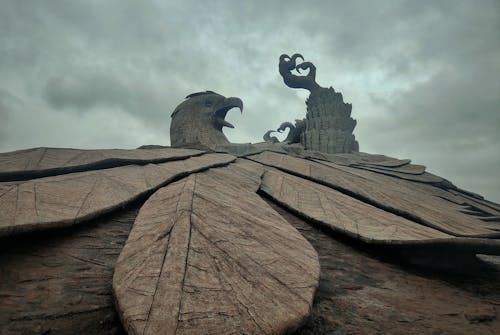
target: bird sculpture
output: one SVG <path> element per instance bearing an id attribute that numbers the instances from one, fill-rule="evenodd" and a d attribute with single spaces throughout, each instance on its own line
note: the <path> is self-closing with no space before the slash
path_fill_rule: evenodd
<path id="1" fill-rule="evenodd" d="M 207 91 L 189 95 L 171 114 L 171 147 L 154 146 L 132 149 L 85 150 L 50 148 L 37 148 L 0 154 L 0 334 L 68 334 L 76 331 L 85 334 L 357 334 L 429 332 L 484 333 L 498 328 L 499 281 L 496 255 L 500 255 L 500 205 L 458 187 L 408 160 L 358 152 L 333 154 L 307 149 L 296 143 L 231 144 L 223 134 L 222 127 L 233 127 L 224 119 L 230 108 L 243 108 L 242 100 Z M 451 270 L 474 269 L 466 281 L 448 274 Z"/>

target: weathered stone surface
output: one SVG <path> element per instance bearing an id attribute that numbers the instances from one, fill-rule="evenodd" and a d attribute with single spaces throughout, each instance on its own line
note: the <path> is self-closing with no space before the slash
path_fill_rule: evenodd
<path id="1" fill-rule="evenodd" d="M 299 156 L 318 162 L 322 164 L 336 166 L 341 165 L 375 172 L 398 178 L 424 183 L 436 184 L 448 188 L 457 188 L 452 183 L 441 177 L 432 174 L 425 171 L 425 166 L 411 164 L 409 159 L 402 160 L 388 157 L 383 155 L 375 155 L 363 153 L 339 154 L 314 154 L 305 152 Z"/>
<path id="2" fill-rule="evenodd" d="M 238 180 L 238 183 L 246 189 L 254 193 L 258 192 L 261 182 L 261 178 L 263 174 L 267 169 L 266 167 L 261 164 L 245 159 L 239 158 L 233 163 L 231 163 L 230 168 L 233 177 L 236 178 L 235 181 Z M 217 174 L 219 170 L 211 170 L 211 173 Z M 222 169 L 225 174 L 227 169 Z M 221 176 L 222 179 L 225 176 Z"/>
<path id="3" fill-rule="evenodd" d="M 481 268 L 467 277 L 440 274 L 434 270 L 431 275 L 396 265 L 405 255 L 405 245 L 379 247 L 372 249 L 355 241 L 363 238 L 350 239 L 344 244 L 342 235 L 329 236 L 302 222 L 296 225 L 318 250 L 322 268 L 320 286 L 315 298 L 312 317 L 296 334 L 365 333 L 438 333 L 469 334 L 494 333 L 498 326 L 498 276 Z M 111 284 L 111 275 L 117 255 L 126 238 L 136 212 L 137 208 L 122 210 L 75 227 L 0 238 L 0 334 L 65 334 L 77 331 L 87 334 L 123 333 L 113 306 Z M 445 190 L 425 183 L 417 183 L 351 167 L 325 166 L 327 162 L 318 163 L 295 158 L 304 163 L 296 164 L 299 171 L 292 174 L 311 173 L 307 180 L 300 179 L 300 184 L 312 185 L 313 193 L 308 193 L 306 188 L 296 192 L 285 192 L 284 197 L 293 200 L 293 194 L 309 199 L 314 196 L 328 199 L 329 207 L 311 207 L 316 218 L 309 223 L 327 222 L 344 209 L 355 203 L 354 214 L 359 213 L 358 205 L 367 211 L 367 219 L 386 219 L 385 207 L 375 204 L 380 209 L 368 210 L 367 197 L 353 193 L 331 198 L 333 181 L 350 188 L 358 183 L 377 199 L 401 205 L 395 189 L 413 194 L 409 199 L 418 199 L 417 203 L 424 208 L 434 206 L 446 216 L 450 209 L 434 199 L 453 204 L 453 210 L 459 210 L 464 217 L 471 218 L 498 228 L 498 206 L 476 195 L 456 189 Z M 241 201 L 252 202 L 261 182 L 260 176 L 267 169 L 269 175 L 279 170 L 242 158 L 226 167 L 196 174 L 196 178 L 206 175 L 204 190 L 195 189 L 208 212 L 227 212 L 223 222 L 230 222 L 239 216 L 249 216 L 255 221 L 242 221 L 230 226 L 221 226 L 217 221 L 200 228 L 214 243 L 199 237 L 201 246 L 208 248 L 230 248 L 232 240 L 239 244 L 229 249 L 232 256 L 244 252 L 274 271 L 275 263 L 266 263 L 269 250 L 252 255 L 252 251 L 280 245 L 259 219 L 263 206 L 258 205 L 248 208 L 239 207 Z M 184 287 L 183 310 L 178 329 L 179 333 L 187 327 L 210 329 L 207 324 L 219 316 L 221 323 L 214 325 L 214 333 L 224 333 L 225 325 L 237 316 L 255 312 L 253 306 L 267 300 L 261 294 L 243 296 L 245 304 L 221 299 L 204 300 L 203 294 L 224 294 L 229 291 L 212 292 L 212 286 L 204 286 L 207 290 L 191 290 Z M 220 268 L 238 277 L 240 264 L 232 259 L 226 262 L 227 256 L 217 249 L 188 262 L 185 280 L 212 285 L 213 281 L 201 276 L 207 264 L 215 264 L 213 256 L 224 259 Z M 341 165 L 366 164 L 381 170 L 403 168 L 405 174 L 417 173 L 404 160 L 398 161 L 383 155 L 351 154 L 322 155 L 326 160 L 335 157 Z M 455 248 L 445 243 L 430 249 L 425 245 L 417 245 L 415 251 L 424 258 L 432 256 L 435 262 L 445 262 L 451 254 L 463 268 L 471 259 L 462 259 L 464 250 L 470 252 L 466 243 Z M 33 196 L 22 186 L 28 183 L 1 183 L 0 204 L 11 195 L 12 187 L 20 187 L 20 212 L 27 208 Z M 268 326 L 276 321 L 270 312 L 277 312 L 281 318 L 291 317 L 288 309 L 268 305 L 263 313 Z M 216 300 L 221 310 L 233 302 L 233 313 L 201 316 L 200 308 L 213 306 Z M 80 184 L 68 182 L 77 173 L 56 177 L 69 180 L 59 189 L 56 181 L 47 192 L 54 195 L 61 189 L 78 190 Z M 193 158 L 164 164 L 172 170 L 194 171 Z M 255 232 L 270 239 L 264 247 L 245 242 Z M 125 188 L 132 194 L 136 186 L 106 186 L 103 199 L 113 192 L 123 193 Z M 252 289 L 262 289 L 259 272 L 251 268 L 255 273 Z M 132 173 L 126 178 L 128 185 L 134 185 L 142 177 Z M 263 150 L 264 146 L 245 146 L 241 152 L 242 156 L 256 149 Z M 295 253 L 303 251 L 300 244 L 293 242 L 286 245 Z M 292 254 L 281 257 L 288 273 L 293 273 L 285 259 L 294 259 Z M 218 190 L 227 188 L 238 190 L 221 197 Z M 308 202 L 297 203 L 305 213 Z M 187 254 L 188 261 L 196 251 L 191 247 Z M 481 256 L 491 262 L 498 262 L 497 258 Z M 292 223 L 287 212 L 277 210 Z M 427 199 L 421 205 L 417 194 Z M 202 222 L 211 222 L 201 213 Z M 475 227 L 476 220 L 464 224 Z M 30 181 L 35 184 L 50 178 Z M 468 239 L 454 237 L 460 243 Z M 407 214 L 402 220 L 413 221 Z M 293 154 L 311 153 L 298 150 Z M 218 238 L 233 233 L 231 238 Z M 248 318 L 246 324 L 255 325 Z M 268 224 L 274 220 L 263 219 Z M 287 149 L 275 149 L 286 153 Z M 298 177 L 285 176 L 292 180 Z M 339 224 L 334 219 L 330 224 Z M 484 239 L 473 239 L 479 243 Z M 387 263 L 388 256 L 393 264 Z"/>
<path id="4" fill-rule="evenodd" d="M 416 192 L 421 192 L 425 194 L 432 194 L 433 196 L 441 198 L 461 206 L 463 212 L 469 212 L 479 219 L 494 222 L 500 222 L 500 220 L 487 219 L 489 218 L 500 215 L 500 211 L 495 208 L 499 206 L 498 205 L 487 200 L 469 196 L 463 193 L 455 191 L 457 189 L 444 189 L 423 183 L 414 183 L 412 186 Z M 500 226 L 498 226 L 499 230 Z"/>
<path id="5" fill-rule="evenodd" d="M 274 208 L 301 232 L 315 248 L 320 256 L 321 276 L 311 315 L 306 324 L 294 334 L 301 335 L 328 335 L 336 332 L 340 334 L 425 334 L 429 333 L 458 334 L 494 334 L 499 325 L 498 308 L 500 301 L 500 273 L 485 269 L 467 275 L 443 274 L 404 267 L 398 261 L 355 243 L 330 236 L 280 208 Z M 138 209 L 134 207 L 96 221 L 88 225 L 33 235 L 4 238 L 0 240 L 0 333 L 5 335 L 22 334 L 70 334 L 76 331 L 85 334 L 124 334 L 113 306 L 111 286 L 112 271 L 117 257 L 131 227 Z"/>
<path id="6" fill-rule="evenodd" d="M 281 142 L 274 136 L 270 136 L 271 133 L 278 132 L 282 133 L 287 129 L 289 130 L 287 136 L 281 143 L 292 144 L 299 144 L 301 140 L 301 136 L 305 128 L 305 119 L 301 120 L 296 118 L 294 125 L 290 122 L 285 122 L 280 125 L 276 130 L 268 130 L 263 137 L 264 141 L 270 143 L 276 143 Z"/>
<path id="7" fill-rule="evenodd" d="M 279 59 L 279 71 L 285 84 L 292 88 L 302 88 L 310 91 L 309 97 L 306 101 L 307 109 L 306 118 L 300 121 L 301 123 L 300 132 L 294 136 L 300 139 L 300 143 L 307 149 L 331 154 L 336 153 L 347 153 L 359 151 L 359 145 L 352 133 L 356 125 L 356 121 L 351 116 L 352 105 L 343 102 L 342 94 L 335 91 L 332 87 L 328 88 L 322 87 L 316 83 L 316 67 L 310 62 L 304 62 L 297 64 L 299 58 L 304 60 L 303 56 L 299 54 L 295 54 L 291 57 L 283 53 Z M 299 72 L 306 69 L 310 71 L 305 75 L 299 76 L 292 73 L 293 69 Z"/>
<path id="8" fill-rule="evenodd" d="M 304 62 L 297 65 L 297 59 L 305 60 L 301 54 L 295 54 L 290 57 L 286 54 L 282 54 L 279 58 L 279 72 L 282 77 L 284 82 L 288 87 L 293 88 L 301 88 L 309 90 L 311 92 L 321 88 L 316 82 L 316 68 L 313 64 L 309 62 Z M 307 75 L 299 76 L 292 73 L 293 70 L 300 72 L 301 68 L 303 70 L 308 69 L 309 71 Z"/>
<path id="9" fill-rule="evenodd" d="M 314 299 L 313 312 L 307 323 L 294 334 L 299 335 L 316 335 L 349 334 L 369 335 L 376 334 L 496 334 L 500 328 L 500 320 L 498 309 L 500 302 L 500 266 L 495 269 L 484 267 L 479 270 L 475 268 L 468 269 L 465 265 L 461 266 L 462 273 L 419 270 L 414 267 L 403 266 L 393 249 L 383 254 L 380 249 L 375 250 L 368 245 L 358 244 L 351 240 L 328 235 L 301 219 L 276 206 L 276 210 L 305 236 L 319 254 L 321 270 L 320 283 Z"/>
<path id="10" fill-rule="evenodd" d="M 374 171 L 380 170 L 383 171 L 395 172 L 405 174 L 420 175 L 425 173 L 426 167 L 421 165 L 407 164 L 396 166 L 387 166 L 379 164 L 367 163 L 360 163 L 352 164 L 349 166 L 353 167 L 366 168 L 371 169 Z"/>
<path id="11" fill-rule="evenodd" d="M 359 153 L 358 158 L 359 156 L 359 161 L 356 163 L 363 165 L 368 165 L 378 167 L 393 168 L 397 168 L 407 166 L 411 163 L 411 159 L 402 159 L 390 158 L 386 156 L 382 155 L 374 155 L 363 153 Z"/>
<path id="12" fill-rule="evenodd" d="M 278 143 L 280 142 L 276 136 L 271 136 L 272 132 L 273 133 L 277 131 L 269 130 L 263 135 L 263 139 L 266 143 L 275 144 L 273 143 Z"/>
<path id="13" fill-rule="evenodd" d="M 294 124 L 293 124 L 289 122 L 285 122 L 280 125 L 277 130 L 278 132 L 282 132 L 286 130 L 287 129 L 289 129 L 289 131 L 286 138 L 283 142 L 290 144 L 299 143 L 301 139 L 301 135 L 305 129 L 305 119 L 296 119 Z"/>
<path id="14" fill-rule="evenodd" d="M 260 189 L 276 201 L 290 209 L 308 218 L 324 224 L 335 231 L 340 232 L 369 243 L 378 243 L 387 244 L 421 240 L 451 238 L 451 236 L 437 230 L 419 224 L 365 203 L 328 187 L 278 171 L 266 171 L 263 177 Z"/>
<path id="15" fill-rule="evenodd" d="M 160 163 L 172 160 L 183 159 L 193 156 L 201 155 L 203 151 L 188 149 L 179 149 L 171 148 L 148 150 L 144 149 L 138 150 L 111 149 L 91 150 L 70 149 L 58 148 L 33 148 L 35 149 L 22 150 L 4 153 L 0 153 L 0 181 L 24 180 L 67 173 L 101 169 L 135 164 L 142 165 L 149 163 Z"/>
<path id="16" fill-rule="evenodd" d="M 88 335 L 115 334 L 124 334 L 118 315 L 115 310 L 111 286 L 115 263 L 126 240 L 141 204 L 138 203 L 110 215 L 99 218 L 86 225 L 29 234 L 4 237 L 0 237 L 0 334 L 5 335 L 32 334 L 72 334 L 76 333 Z"/>
<path id="17" fill-rule="evenodd" d="M 371 166 L 376 166 L 392 168 L 403 166 L 408 164 L 412 161 L 408 159 L 398 159 L 378 154 L 370 154 L 362 152 L 341 153 L 331 154 L 315 151 L 306 150 L 299 156 L 306 159 L 317 159 L 335 163 L 339 165 L 349 166 L 355 164 L 368 164 Z"/>
<path id="18" fill-rule="evenodd" d="M 253 144 L 249 143 L 241 144 L 236 144 L 220 145 L 215 148 L 215 152 L 223 152 L 242 157 L 259 153 L 266 151 L 271 151 L 276 152 L 293 154 L 293 155 L 302 153 L 304 149 L 301 145 L 297 144 L 290 145 L 280 142 L 278 143 L 264 142 Z"/>
<path id="19" fill-rule="evenodd" d="M 491 215 L 500 215 L 500 205 L 481 198 L 473 197 L 467 194 L 462 192 L 458 192 L 455 190 L 450 190 L 451 193 L 455 195 L 456 198 L 465 203 L 477 209 L 479 209 Z"/>
<path id="20" fill-rule="evenodd" d="M 316 253 L 297 231 L 285 221 L 254 192 L 256 182 L 250 165 L 242 162 L 240 166 L 217 169 L 191 176 L 159 190 L 143 205 L 118 261 L 113 281 L 113 286 L 119 311 L 128 334 L 216 334 L 280 334 L 293 330 L 305 321 L 310 310 L 319 275 L 319 266 Z"/>
<path id="21" fill-rule="evenodd" d="M 375 245 L 391 245 L 404 247 L 399 251 L 410 261 L 417 263 L 423 263 L 427 262 L 429 266 L 446 267 L 457 261 L 461 262 L 478 254 L 500 255 L 500 239 L 468 238 L 456 237 L 422 225 L 365 203 L 325 186 L 278 171 L 268 171 L 263 175 L 260 191 L 291 211 L 299 214 L 309 221 L 314 222 L 332 231 L 343 234 L 358 240 Z M 432 264 L 428 263 L 428 258 L 433 258 Z M 453 257 L 446 255 L 451 253 Z"/>
<path id="22" fill-rule="evenodd" d="M 415 191 L 413 182 L 366 171 L 328 163 L 328 165 L 280 154 L 269 152 L 265 152 L 260 154 L 247 157 L 255 161 L 278 168 L 284 171 L 301 176 L 319 183 L 324 184 L 363 201 L 388 211 L 454 236 L 472 236 L 493 237 L 498 236 L 498 232 L 492 223 L 487 223 L 474 216 L 462 214 L 463 207 L 439 197 L 435 197 L 431 194 Z"/>
<path id="23" fill-rule="evenodd" d="M 224 165 L 234 160 L 233 156 L 225 154 L 207 154 L 202 156 L 159 164 L 150 164 L 143 166 L 132 165 L 121 167 L 49 177 L 23 182 L 0 183 L 0 236 L 52 227 L 68 226 L 92 218 L 120 207 L 176 178 L 211 167 Z"/>
<path id="24" fill-rule="evenodd" d="M 334 166 L 339 165 L 362 169 L 416 182 L 433 184 L 442 188 L 458 190 L 458 188 L 449 181 L 441 177 L 432 174 L 425 171 L 425 166 L 411 164 L 411 159 L 398 159 L 378 154 L 371 154 L 360 152 L 329 154 L 316 151 L 305 150 L 305 151 L 295 153 L 295 155 L 302 158 L 316 161 L 322 164 L 329 165 L 334 164 Z M 270 151 L 279 152 L 275 150 L 268 150 Z"/>
<path id="25" fill-rule="evenodd" d="M 418 167 L 412 168 L 413 164 L 406 169 L 400 168 L 388 169 L 390 168 L 377 168 L 367 165 L 363 165 L 355 164 L 349 166 L 356 168 L 383 174 L 394 177 L 408 180 L 418 182 L 436 184 L 440 183 L 444 181 L 441 177 L 425 172 L 425 166 L 423 169 Z M 421 174 L 417 172 L 422 171 Z"/>
<path id="26" fill-rule="evenodd" d="M 351 116 L 352 105 L 344 102 L 341 93 L 336 92 L 331 86 L 329 89 L 323 88 L 319 89 L 312 92 L 306 102 L 307 108 L 305 130 L 301 136 L 301 143 L 309 150 L 315 150 L 331 154 L 338 153 L 347 153 L 359 151 L 359 145 L 352 133 L 356 125 L 356 121 Z"/>
<path id="27" fill-rule="evenodd" d="M 238 98 L 226 98 L 221 95 L 211 91 L 190 94 L 183 103 L 177 106 L 171 116 L 170 138 L 172 147 L 197 147 L 201 146 L 206 148 L 213 149 L 218 145 L 230 144 L 222 131 L 223 127 L 235 128 L 225 120 L 225 116 L 230 109 L 237 107 L 243 110 L 243 102 Z"/>

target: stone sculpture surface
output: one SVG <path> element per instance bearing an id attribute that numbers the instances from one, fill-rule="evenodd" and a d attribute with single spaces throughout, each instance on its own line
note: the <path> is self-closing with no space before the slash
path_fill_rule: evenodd
<path id="1" fill-rule="evenodd" d="M 298 59 L 304 60 L 301 54 L 295 54 L 291 56 L 284 54 L 279 57 L 279 71 L 285 84 L 289 87 L 306 89 L 310 91 L 309 97 L 306 101 L 307 109 L 306 117 L 304 120 L 304 126 L 299 136 L 297 129 L 294 133 L 295 140 L 298 136 L 300 142 L 291 142 L 288 138 L 284 142 L 293 143 L 301 143 L 306 149 L 319 151 L 327 153 L 347 153 L 359 151 L 359 146 L 353 134 L 356 122 L 351 116 L 352 105 L 344 102 L 341 93 L 335 91 L 332 87 L 328 88 L 321 87 L 315 80 L 316 74 L 316 67 L 310 62 L 304 62 L 297 64 Z M 292 73 L 295 69 L 299 74 L 301 70 L 309 70 L 309 74 L 300 76 Z"/>
<path id="2" fill-rule="evenodd" d="M 500 205 L 461 189 L 445 179 L 427 172 L 425 166 L 412 164 L 410 160 L 358 152 L 352 132 L 356 122 L 349 117 L 350 105 L 343 103 L 341 94 L 315 83 L 315 66 L 308 62 L 295 65 L 301 55 L 280 56 L 280 71 L 287 86 L 310 89 L 306 119 L 282 124 L 275 132 L 289 131 L 287 138 L 280 144 L 270 130 L 260 144 L 231 144 L 222 132 L 229 109 L 244 106 L 241 100 L 206 91 L 189 95 L 172 113 L 171 143 L 174 148 L 150 145 L 134 150 L 87 150 L 39 148 L 0 154 L 0 334 L 127 334 L 331 334 L 414 333 L 493 334 L 500 328 L 498 309 L 500 298 Z M 292 75 L 291 70 L 310 70 L 307 76 Z M 449 275 L 450 270 L 465 272 L 466 277 Z"/>
<path id="3" fill-rule="evenodd" d="M 288 128 L 288 132 L 287 137 L 280 143 L 289 144 L 300 144 L 301 138 L 301 134 L 303 133 L 305 126 L 305 119 L 303 120 L 295 120 L 295 125 L 290 122 L 285 122 L 280 125 L 276 130 L 271 130 L 267 131 L 263 137 L 264 141 L 268 143 L 278 143 L 280 142 L 277 137 L 270 135 L 276 132 L 283 133 Z"/>
<path id="4" fill-rule="evenodd" d="M 172 147 L 196 147 L 201 145 L 213 150 L 217 145 L 229 144 L 228 140 L 222 131 L 223 127 L 235 128 L 225 120 L 226 115 L 229 110 L 236 107 L 243 111 L 243 104 L 241 100 L 235 97 L 227 98 L 212 91 L 207 91 L 188 95 L 185 101 L 180 104 L 174 111 L 171 116 L 170 138 Z"/>
<path id="5" fill-rule="evenodd" d="M 263 138 L 265 142 L 274 144 L 279 142 L 278 138 L 275 136 L 271 136 L 272 132 L 273 133 L 277 131 L 269 130 L 264 134 Z"/>

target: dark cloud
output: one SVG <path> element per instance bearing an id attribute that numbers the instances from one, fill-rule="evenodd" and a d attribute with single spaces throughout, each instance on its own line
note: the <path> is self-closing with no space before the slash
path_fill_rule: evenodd
<path id="1" fill-rule="evenodd" d="M 9 124 L 10 116 L 10 111 L 13 109 L 11 105 L 17 103 L 15 97 L 11 96 L 8 92 L 0 90 L 0 119 L 2 122 L 2 124 Z M 8 136 L 7 128 L 3 125 L 0 129 L 0 143 L 4 142 Z"/>
<path id="2" fill-rule="evenodd" d="M 130 93 L 127 88 L 119 82 L 112 80 L 109 77 L 102 74 L 97 74 L 90 76 L 86 75 L 81 77 L 65 78 L 53 77 L 49 79 L 45 87 L 44 96 L 50 106 L 56 109 L 73 108 L 83 112 L 100 104 L 111 106 L 124 104 L 128 98 Z"/>
<path id="3" fill-rule="evenodd" d="M 70 112 L 85 113 L 97 108 L 117 108 L 133 116 L 141 116 L 144 122 L 153 127 L 159 123 L 164 123 L 170 114 L 166 107 L 170 103 L 169 99 L 176 99 L 186 92 L 175 88 L 165 91 L 154 83 L 143 80 L 135 81 L 125 76 L 123 78 L 115 77 L 110 73 L 105 75 L 101 73 L 78 73 L 71 76 L 49 78 L 44 88 L 43 98 L 52 109 Z"/>
<path id="4" fill-rule="evenodd" d="M 28 2 L 4 0 L 0 5 L 0 151 L 37 146 L 111 147 L 132 147 L 147 143 L 168 144 L 169 115 L 188 93 L 210 89 L 228 96 L 240 96 L 245 102 L 244 114 L 232 113 L 227 117 L 237 128 L 225 131 L 233 142 L 258 142 L 266 130 L 276 128 L 281 122 L 304 117 L 307 93 L 285 87 L 277 71 L 277 62 L 279 54 L 301 52 L 318 67 L 317 80 L 323 86 L 333 86 L 343 94 L 346 101 L 353 103 L 353 115 L 359 122 L 355 131 L 363 151 L 411 158 L 459 185 L 500 201 L 500 159 L 497 148 L 500 142 L 499 98 L 500 86 L 500 3 L 494 0 L 472 1 L 285 1 L 258 1 L 246 2 L 224 1 L 98 1 L 70 2 L 66 1 Z"/>

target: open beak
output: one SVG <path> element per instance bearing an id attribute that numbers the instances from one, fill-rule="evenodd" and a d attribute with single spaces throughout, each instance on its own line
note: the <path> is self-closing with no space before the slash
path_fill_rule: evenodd
<path id="1" fill-rule="evenodd" d="M 214 124 L 217 129 L 221 131 L 223 127 L 235 128 L 232 124 L 226 121 L 225 120 L 226 115 L 229 110 L 236 107 L 242 112 L 243 108 L 243 103 L 241 99 L 234 97 L 227 98 L 219 105 L 214 114 Z"/>

